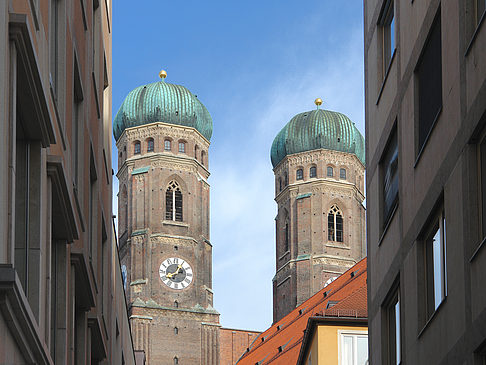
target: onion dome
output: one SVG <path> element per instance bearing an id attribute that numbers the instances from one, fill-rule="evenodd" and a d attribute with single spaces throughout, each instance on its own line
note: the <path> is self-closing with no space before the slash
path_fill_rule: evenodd
<path id="1" fill-rule="evenodd" d="M 159 74 L 161 81 L 160 81 L 137 87 L 128 94 L 115 117 L 113 124 L 113 133 L 116 140 L 118 140 L 125 129 L 152 123 L 160 122 L 195 128 L 209 141 L 212 134 L 212 119 L 206 107 L 200 102 L 196 96 L 183 86 L 165 82 L 166 72 L 162 70 Z"/>
<path id="2" fill-rule="evenodd" d="M 320 149 L 326 149 L 355 154 L 360 161 L 365 165 L 365 145 L 364 138 L 351 120 L 346 115 L 332 111 L 319 109 L 319 106 L 322 102 L 320 98 L 315 100 L 318 109 L 298 114 L 291 119 L 277 135 L 274 140 L 271 149 L 271 160 L 273 167 L 277 166 L 286 156 L 296 153 Z"/>

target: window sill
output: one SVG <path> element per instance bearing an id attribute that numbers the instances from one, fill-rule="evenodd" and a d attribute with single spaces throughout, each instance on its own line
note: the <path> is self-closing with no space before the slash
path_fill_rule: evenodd
<path id="1" fill-rule="evenodd" d="M 467 57 L 472 47 L 482 25 L 486 16 L 486 10 L 482 15 L 475 30 L 467 47 L 465 52 L 464 57 Z"/>
<path id="2" fill-rule="evenodd" d="M 278 260 L 280 260 L 284 259 L 287 255 L 288 254 L 290 254 L 290 252 L 288 249 L 284 254 L 280 256 Z"/>
<path id="3" fill-rule="evenodd" d="M 434 129 L 440 117 L 442 110 L 442 106 L 441 106 L 436 115 L 429 131 L 417 155 L 414 165 L 414 169 L 416 168 L 419 162 L 427 144 Z"/>
<path id="4" fill-rule="evenodd" d="M 391 69 L 395 56 L 396 52 L 396 47 L 391 57 L 384 76 L 383 81 L 381 85 L 379 93 L 376 101 L 376 105 L 378 105 L 380 101 L 384 88 L 386 84 L 387 79 Z"/>
<path id="5" fill-rule="evenodd" d="M 189 227 L 189 224 L 182 222 L 169 220 L 165 220 L 161 223 L 163 223 L 163 225 L 168 225 L 184 227 Z"/>
<path id="6" fill-rule="evenodd" d="M 389 227 L 394 218 L 394 214 L 395 216 L 397 209 L 398 211 L 399 200 L 397 197 L 397 202 L 396 202 L 391 214 L 389 218 L 384 226 L 383 231 L 381 235 L 378 243 L 378 247 L 381 246 L 382 243 Z"/>
<path id="7" fill-rule="evenodd" d="M 329 242 L 324 245 L 327 247 L 337 248 L 350 250 L 351 248 L 343 243 L 333 242 Z"/>
<path id="8" fill-rule="evenodd" d="M 470 259 L 469 262 L 472 263 L 477 256 L 479 252 L 485 245 L 486 241 L 486 237 L 483 239 L 475 250 Z"/>
<path id="9" fill-rule="evenodd" d="M 431 315 L 427 320 L 425 324 L 418 334 L 417 338 L 418 340 L 425 331 L 429 325 L 433 320 L 444 305 L 447 299 L 447 295 L 442 301 L 437 308 Z"/>

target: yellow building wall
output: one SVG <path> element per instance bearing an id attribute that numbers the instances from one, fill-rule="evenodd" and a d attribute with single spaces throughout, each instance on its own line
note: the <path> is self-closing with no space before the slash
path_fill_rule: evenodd
<path id="1" fill-rule="evenodd" d="M 338 365 L 339 356 L 338 331 L 359 331 L 367 333 L 367 327 L 357 326 L 346 326 L 324 325 L 318 325 L 317 329 L 314 334 L 310 348 L 311 357 L 312 361 L 312 365 Z"/>

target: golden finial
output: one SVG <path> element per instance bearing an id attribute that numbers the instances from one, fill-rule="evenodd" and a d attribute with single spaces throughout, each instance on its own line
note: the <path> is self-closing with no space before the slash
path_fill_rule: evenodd
<path id="1" fill-rule="evenodd" d="M 322 99 L 320 98 L 316 98 L 314 102 L 317 107 L 320 107 L 318 106 L 322 105 Z"/>
<path id="2" fill-rule="evenodd" d="M 165 70 L 161 70 L 159 73 L 159 77 L 162 79 L 165 79 L 167 76 L 167 72 Z"/>

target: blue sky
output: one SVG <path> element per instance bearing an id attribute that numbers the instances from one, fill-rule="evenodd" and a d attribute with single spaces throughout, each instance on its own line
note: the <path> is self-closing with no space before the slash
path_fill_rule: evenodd
<path id="1" fill-rule="evenodd" d="M 263 330 L 272 323 L 272 279 L 275 273 L 275 228 L 276 204 L 274 200 L 274 180 L 269 155 L 271 144 L 276 134 L 295 114 L 315 108 L 313 99 L 322 97 L 324 108 L 341 112 L 349 116 L 364 136 L 363 22 L 362 1 L 252 1 L 180 1 L 148 0 L 133 2 L 116 0 L 113 4 L 113 118 L 129 91 L 140 85 L 156 81 L 161 68 L 168 72 L 167 82 L 184 85 L 204 103 L 213 118 L 213 133 L 209 152 L 211 195 L 211 241 L 213 245 L 213 274 L 214 306 L 221 314 L 220 321 L 224 327 Z M 114 209 L 116 214 L 117 181 L 115 182 Z M 116 170 L 116 150 L 113 146 L 113 165 Z"/>

